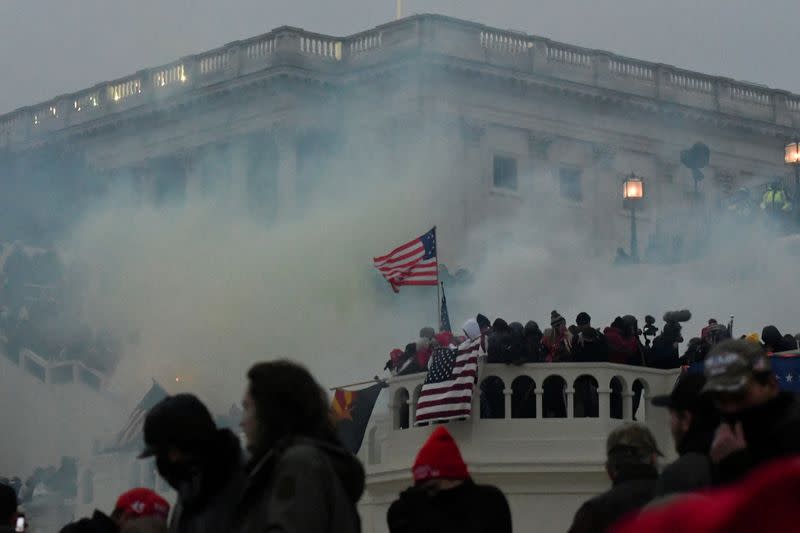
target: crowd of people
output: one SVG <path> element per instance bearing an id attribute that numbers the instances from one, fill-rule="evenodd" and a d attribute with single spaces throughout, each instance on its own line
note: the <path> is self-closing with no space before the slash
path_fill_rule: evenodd
<path id="1" fill-rule="evenodd" d="M 543 331 L 535 321 L 507 323 L 503 318 L 496 318 L 493 322 L 481 313 L 476 317 L 484 343 L 487 363 L 516 364 L 552 362 L 607 362 L 664 369 L 674 369 L 703 360 L 715 344 L 733 337 L 733 322 L 725 325 L 712 318 L 698 336 L 690 339 L 685 350 L 681 355 L 679 345 L 684 342 L 681 325 L 692 318 L 689 310 L 670 311 L 663 315 L 664 325 L 659 329 L 653 316 L 646 316 L 644 326 L 640 328 L 638 319 L 631 315 L 617 316 L 609 326 L 601 329 L 593 326 L 591 316 L 583 311 L 576 316 L 574 325 L 568 326 L 567 320 L 555 309 L 550 315 L 550 327 Z M 406 345 L 404 349 L 393 349 L 385 366 L 395 376 L 427 371 L 432 354 L 437 347 L 459 346 L 466 338 L 446 331 L 437 333 L 431 326 L 421 329 L 417 340 Z M 740 337 L 761 344 L 769 353 L 797 350 L 800 336 L 784 335 L 773 325 L 764 327 L 761 334 L 751 333 Z"/>
<path id="2" fill-rule="evenodd" d="M 362 531 L 356 506 L 365 488 L 365 470 L 357 458 L 340 444 L 326 393 L 305 367 L 285 359 L 255 364 L 246 375 L 240 423 L 247 450 L 243 451 L 237 434 L 217 424 L 205 405 L 192 394 L 169 395 L 146 413 L 140 458 L 154 458 L 158 473 L 178 494 L 171 512 L 167 503 L 146 488 L 123 494 L 109 515 L 100 511 L 63 527 L 62 533 L 105 532 L 183 533 L 206 532 L 345 533 Z M 683 372 L 669 395 L 651 398 L 652 405 L 670 410 L 670 428 L 679 459 L 660 469 L 661 451 L 648 427 L 635 422 L 618 425 L 607 437 L 606 468 L 612 489 L 585 502 L 576 513 L 569 533 L 612 531 L 616 524 L 650 520 L 683 494 L 699 492 L 713 500 L 715 487 L 734 487 L 750 481 L 750 473 L 771 461 L 800 454 L 800 402 L 794 394 L 780 390 L 767 352 L 784 348 L 781 334 L 766 327 L 762 339 L 729 339 L 730 328 L 711 321 L 699 338 L 712 346 L 704 356 L 703 374 Z M 505 533 L 512 531 L 512 516 L 506 497 L 497 487 L 475 484 L 455 441 L 445 425 L 437 425 L 418 453 L 411 470 L 413 484 L 390 505 L 386 519 L 391 533 L 464 531 Z M 558 313 L 553 313 L 550 330 L 532 335 L 539 328 L 523 326 L 520 347 L 510 340 L 520 329 L 498 319 L 491 323 L 483 316 L 468 320 L 464 333 L 474 340 L 484 335 L 489 359 L 513 365 L 535 349 L 535 361 L 595 360 L 602 351 L 587 350 L 588 339 L 609 346 L 622 340 L 632 347 L 624 357 L 614 351 L 615 361 L 644 365 L 656 342 L 641 344 L 636 322 L 622 316 L 602 333 L 592 329 L 590 316 L 581 312 L 573 330 Z M 0 533 L 17 530 L 26 518 L 18 510 L 18 490 L 5 485 L 0 489 Z M 665 331 L 689 317 L 687 311 L 665 314 Z M 433 333 L 431 343 L 445 341 L 443 334 Z M 680 329 L 662 335 L 680 336 Z"/>
<path id="3" fill-rule="evenodd" d="M 6 356 L 18 362 L 21 351 L 27 349 L 50 362 L 77 360 L 96 370 L 107 374 L 113 372 L 122 350 L 121 340 L 110 331 L 93 328 L 74 311 L 81 307 L 78 301 L 85 290 L 85 281 L 79 271 L 66 268 L 56 250 L 30 247 L 19 243 L 0 244 L 0 343 Z"/>

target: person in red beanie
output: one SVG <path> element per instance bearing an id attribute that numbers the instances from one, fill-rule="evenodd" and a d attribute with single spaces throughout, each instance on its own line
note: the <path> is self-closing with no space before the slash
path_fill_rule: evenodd
<path id="1" fill-rule="evenodd" d="M 505 495 L 495 486 L 475 484 L 471 478 L 455 440 L 444 426 L 438 426 L 419 451 L 412 469 L 414 485 L 400 494 L 399 499 L 393 502 L 387 513 L 387 522 L 391 533 L 508 533 L 512 531 L 511 513 Z"/>
<path id="2" fill-rule="evenodd" d="M 163 521 L 166 525 L 170 509 L 169 503 L 163 498 L 152 490 L 145 488 L 135 488 L 124 493 L 118 498 L 113 512 L 111 518 L 121 526 L 131 520 L 146 517 L 153 517 Z"/>
<path id="3" fill-rule="evenodd" d="M 634 517 L 624 520 L 612 529 L 612 533 L 749 533 L 755 531 L 779 532 L 784 531 L 797 531 L 800 525 L 800 458 L 776 460 L 754 471 L 740 482 L 714 491 L 690 495 L 664 505 L 643 511 Z"/>

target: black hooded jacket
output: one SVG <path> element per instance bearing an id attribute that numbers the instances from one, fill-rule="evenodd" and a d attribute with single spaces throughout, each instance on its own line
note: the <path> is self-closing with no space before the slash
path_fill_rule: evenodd
<path id="1" fill-rule="evenodd" d="M 387 521 L 390 533 L 511 533 L 512 529 L 511 514 L 506 498 L 500 490 L 493 486 L 476 484 L 469 478 L 462 484 L 454 488 L 431 493 L 423 486 L 414 486 L 401 493 L 399 499 L 392 503 L 387 514 Z"/>
<path id="2" fill-rule="evenodd" d="M 736 419 L 730 422 L 741 421 L 747 447 L 730 455 L 717 464 L 714 473 L 715 484 L 722 484 L 738 480 L 752 469 L 770 460 L 790 455 L 800 454 L 800 400 L 793 392 L 780 392 L 776 397 L 762 405 L 748 409 L 738 414 Z"/>
<path id="3" fill-rule="evenodd" d="M 621 518 L 647 505 L 655 497 L 655 489 L 658 473 L 655 467 L 651 465 L 640 465 L 635 467 L 630 466 L 615 479 L 610 490 L 584 503 L 575 514 L 573 523 L 568 533 L 602 533 L 606 531 Z"/>
<path id="4" fill-rule="evenodd" d="M 170 533 L 209 533 L 223 531 L 229 526 L 232 513 L 232 508 L 244 483 L 245 476 L 243 456 L 239 440 L 229 429 L 220 429 L 204 464 L 200 466 L 192 479 L 179 487 L 178 494 L 170 521 L 169 529 Z"/>
<path id="5" fill-rule="evenodd" d="M 231 531 L 239 533 L 360 533 L 361 527 L 356 505 L 364 490 L 365 476 L 363 467 L 356 457 L 336 443 L 297 437 L 284 439 L 265 455 L 249 466 L 249 473 L 243 493 L 235 513 L 235 523 Z"/>

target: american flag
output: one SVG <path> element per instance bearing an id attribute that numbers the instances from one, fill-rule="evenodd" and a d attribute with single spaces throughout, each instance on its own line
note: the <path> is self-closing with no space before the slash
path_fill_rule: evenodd
<path id="1" fill-rule="evenodd" d="M 144 421 L 149 410 L 163 399 L 169 395 L 157 382 L 153 381 L 153 384 L 148 392 L 139 403 L 130 415 L 126 424 L 118 434 L 114 444 L 107 451 L 109 452 L 130 450 L 141 443 Z"/>
<path id="2" fill-rule="evenodd" d="M 438 282 L 438 265 L 436 241 L 436 229 L 435 227 L 427 233 L 395 249 L 383 256 L 373 258 L 374 265 L 390 284 L 394 292 L 398 292 L 400 286 L 406 285 L 429 286 L 436 286 Z"/>
<path id="3" fill-rule="evenodd" d="M 415 418 L 415 425 L 459 419 L 469 418 L 472 410 L 472 397 L 477 375 L 477 360 L 482 351 L 480 338 L 473 340 L 468 340 L 455 349 L 448 347 L 437 348 L 435 352 L 418 400 Z"/>

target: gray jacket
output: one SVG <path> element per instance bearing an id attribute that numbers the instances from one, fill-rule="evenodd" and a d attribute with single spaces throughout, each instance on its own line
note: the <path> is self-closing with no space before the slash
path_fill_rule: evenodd
<path id="1" fill-rule="evenodd" d="M 236 515 L 235 533 L 360 533 L 361 529 L 356 503 L 363 493 L 365 476 L 363 466 L 351 453 L 335 444 L 303 438 L 295 438 L 276 447 L 251 468 Z"/>

